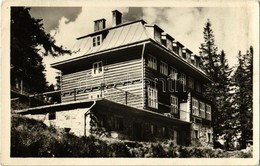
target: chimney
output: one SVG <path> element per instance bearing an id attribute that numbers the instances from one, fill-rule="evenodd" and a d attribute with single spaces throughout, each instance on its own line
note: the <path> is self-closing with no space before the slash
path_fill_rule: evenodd
<path id="1" fill-rule="evenodd" d="M 94 23 L 94 32 L 101 30 L 106 28 L 106 24 L 104 23 L 107 21 L 103 18 L 104 19 L 95 20 Z"/>
<path id="2" fill-rule="evenodd" d="M 122 23 L 122 13 L 117 10 L 113 10 L 115 11 L 112 11 L 112 27 L 114 27 Z"/>

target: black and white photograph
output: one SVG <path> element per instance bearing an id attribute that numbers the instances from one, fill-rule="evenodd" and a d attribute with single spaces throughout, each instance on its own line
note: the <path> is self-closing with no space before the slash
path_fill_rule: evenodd
<path id="1" fill-rule="evenodd" d="M 210 3 L 209 1 L 144 1 L 132 3 L 128 1 L 80 1 L 79 2 L 65 1 L 41 1 L 29 3 L 18 1 L 2 1 L 2 57 L 1 75 L 2 106 L 1 116 L 3 132 L 1 137 L 2 143 L 2 165 L 9 165 L 69 165 L 102 165 L 155 165 L 259 165 L 259 14 L 259 1 L 231 1 Z"/>

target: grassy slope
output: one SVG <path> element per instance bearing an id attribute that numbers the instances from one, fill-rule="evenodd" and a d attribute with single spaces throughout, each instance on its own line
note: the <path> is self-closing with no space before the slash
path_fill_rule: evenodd
<path id="1" fill-rule="evenodd" d="M 54 127 L 47 127 L 44 123 L 16 115 L 13 115 L 11 123 L 12 124 L 11 131 L 11 156 L 14 157 L 252 157 L 252 153 L 250 152 L 237 151 L 230 155 L 230 153 L 224 152 L 220 149 L 216 149 L 196 147 L 183 147 L 174 145 L 173 142 L 159 142 L 155 143 L 141 142 L 126 141 L 111 139 L 101 139 L 93 136 L 89 137 L 78 137 L 70 134 L 59 132 Z"/>

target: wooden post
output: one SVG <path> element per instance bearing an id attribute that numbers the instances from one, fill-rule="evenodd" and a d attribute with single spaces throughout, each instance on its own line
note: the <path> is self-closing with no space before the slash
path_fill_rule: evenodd
<path id="1" fill-rule="evenodd" d="M 29 95 L 29 107 L 31 107 L 31 97 Z"/>
<path id="2" fill-rule="evenodd" d="M 18 98 L 18 109 L 20 109 L 20 98 Z"/>
<path id="3" fill-rule="evenodd" d="M 23 94 L 23 80 L 21 80 L 21 82 L 20 93 Z"/>
<path id="4" fill-rule="evenodd" d="M 76 101 L 76 87 L 74 90 L 74 101 Z"/>
<path id="5" fill-rule="evenodd" d="M 127 100 L 128 94 L 128 93 L 129 92 L 125 91 L 125 103 L 127 106 L 127 102 L 128 98 Z"/>
<path id="6" fill-rule="evenodd" d="M 100 91 L 101 98 L 103 98 L 103 93 L 102 95 L 103 87 L 103 83 L 100 84 L 100 89 L 101 93 Z"/>

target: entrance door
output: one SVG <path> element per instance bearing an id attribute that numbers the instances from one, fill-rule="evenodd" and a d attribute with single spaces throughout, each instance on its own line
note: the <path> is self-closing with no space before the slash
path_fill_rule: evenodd
<path id="1" fill-rule="evenodd" d="M 142 127 L 141 123 L 137 122 L 134 122 L 133 125 L 133 139 L 139 141 L 142 139 Z"/>

